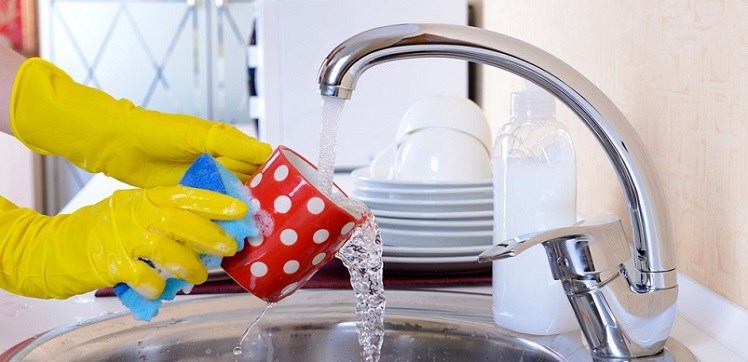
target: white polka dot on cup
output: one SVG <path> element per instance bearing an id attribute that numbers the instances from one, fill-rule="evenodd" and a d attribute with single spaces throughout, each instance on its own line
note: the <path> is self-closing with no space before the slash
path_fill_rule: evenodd
<path id="1" fill-rule="evenodd" d="M 289 173 L 289 168 L 285 165 L 280 165 L 275 171 L 273 176 L 276 181 L 281 181 L 285 180 Z"/>
<path id="2" fill-rule="evenodd" d="M 281 213 L 285 213 L 289 211 L 291 207 L 291 199 L 287 196 L 285 195 L 281 195 L 276 198 L 274 202 L 275 212 Z"/>
<path id="3" fill-rule="evenodd" d="M 325 229 L 319 229 L 314 233 L 312 238 L 313 240 L 316 244 L 320 244 L 326 241 L 329 237 L 329 231 Z"/>
<path id="4" fill-rule="evenodd" d="M 353 222 L 347 222 L 349 223 L 345 224 L 341 230 L 341 234 L 343 234 L 343 235 L 348 233 L 352 230 L 355 225 L 355 223 Z"/>
<path id="5" fill-rule="evenodd" d="M 313 197 L 307 201 L 307 208 L 309 212 L 316 215 L 321 213 L 324 209 L 324 202 L 321 198 L 317 197 Z"/>
<path id="6" fill-rule="evenodd" d="M 261 208 L 261 204 L 259 200 L 254 198 L 250 200 L 249 207 L 251 214 L 257 214 Z"/>
<path id="7" fill-rule="evenodd" d="M 259 262 L 254 262 L 250 267 L 250 271 L 253 276 L 258 277 L 262 277 L 267 274 L 268 270 L 268 268 L 266 264 L 258 261 Z"/>
<path id="8" fill-rule="evenodd" d="M 264 237 L 262 233 L 259 233 L 259 235 L 255 237 L 251 237 L 247 239 L 249 239 L 249 244 L 254 247 L 257 247 L 261 245 L 264 240 Z"/>
<path id="9" fill-rule="evenodd" d="M 280 235 L 280 239 L 283 244 L 288 246 L 292 245 L 296 242 L 298 238 L 298 234 L 292 229 L 286 229 L 282 231 Z"/>
<path id="10" fill-rule="evenodd" d="M 315 266 L 320 264 L 325 259 L 326 255 L 325 253 L 319 253 L 313 258 L 312 263 Z"/>
<path id="11" fill-rule="evenodd" d="M 263 174 L 261 173 L 257 173 L 252 179 L 250 182 L 250 188 L 255 188 L 262 180 Z"/>
<path id="12" fill-rule="evenodd" d="M 287 274 L 292 274 L 299 270 L 300 265 L 298 261 L 294 260 L 288 260 L 283 266 L 283 271 Z"/>

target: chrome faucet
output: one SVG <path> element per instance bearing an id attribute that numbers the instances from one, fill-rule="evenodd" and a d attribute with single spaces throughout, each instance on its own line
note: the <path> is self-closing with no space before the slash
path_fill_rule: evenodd
<path id="1" fill-rule="evenodd" d="M 672 232 L 666 204 L 652 164 L 639 137 L 621 112 L 596 86 L 567 64 L 540 49 L 511 37 L 478 28 L 441 24 L 400 24 L 368 30 L 347 40 L 334 49 L 323 62 L 319 74 L 320 94 L 349 100 L 359 78 L 368 68 L 381 63 L 403 59 L 426 57 L 455 58 L 494 66 L 525 78 L 548 91 L 572 109 L 592 132 L 610 159 L 622 186 L 627 203 L 632 232 L 633 244 L 627 242 L 621 221 L 614 217 L 591 220 L 570 227 L 521 236 L 489 249 L 478 258 L 482 261 L 511 257 L 533 245 L 542 244 L 546 249 L 554 278 L 561 280 L 594 358 L 630 358 L 656 355 L 662 351 L 668 338 L 675 314 L 678 289 L 676 278 Z"/>

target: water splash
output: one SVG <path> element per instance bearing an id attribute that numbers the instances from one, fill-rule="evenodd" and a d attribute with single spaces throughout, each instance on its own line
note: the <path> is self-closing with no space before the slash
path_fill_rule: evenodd
<path id="1" fill-rule="evenodd" d="M 378 225 L 374 216 L 369 210 L 364 207 L 364 222 L 354 230 L 350 239 L 339 251 L 336 255 L 349 270 L 352 287 L 356 295 L 356 314 L 358 319 L 356 325 L 359 341 L 362 348 L 362 359 L 367 362 L 376 362 L 380 359 L 384 333 L 384 314 L 386 302 L 383 285 L 382 243 Z"/>

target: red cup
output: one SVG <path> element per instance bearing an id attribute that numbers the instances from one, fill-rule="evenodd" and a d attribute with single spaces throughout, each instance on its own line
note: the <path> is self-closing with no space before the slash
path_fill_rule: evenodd
<path id="1" fill-rule="evenodd" d="M 260 230 L 260 236 L 249 240 L 243 249 L 232 256 L 223 259 L 222 267 L 238 284 L 251 293 L 268 302 L 276 302 L 293 293 L 314 275 L 325 263 L 331 259 L 349 238 L 355 226 L 361 223 L 362 217 L 344 209 L 315 187 L 311 181 L 319 179 L 316 167 L 294 151 L 284 146 L 279 146 L 247 184 L 250 197 L 250 210 Z M 349 197 L 334 184 L 335 190 L 344 198 Z"/>

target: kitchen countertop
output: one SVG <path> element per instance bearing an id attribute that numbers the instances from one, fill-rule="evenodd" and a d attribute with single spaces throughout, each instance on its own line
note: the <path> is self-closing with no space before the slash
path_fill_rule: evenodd
<path id="1" fill-rule="evenodd" d="M 748 361 L 748 348 L 745 344 L 745 332 L 748 328 L 748 312 L 705 288 L 684 275 L 679 275 L 680 293 L 678 309 L 671 336 L 689 348 L 700 361 Z M 90 318 L 125 310 L 117 298 L 108 297 L 96 298 L 92 292 L 63 300 L 45 300 L 22 297 L 0 290 L 0 323 L 2 330 L 0 337 L 0 354 L 19 342 L 56 327 L 77 323 Z M 83 205 L 94 203 L 109 195 L 113 190 L 129 186 L 97 174 L 66 207 L 62 212 L 71 212 Z M 205 297 L 205 295 L 186 296 L 177 296 L 176 301 Z M 460 288 L 484 292 L 491 290 L 487 287 Z"/>

